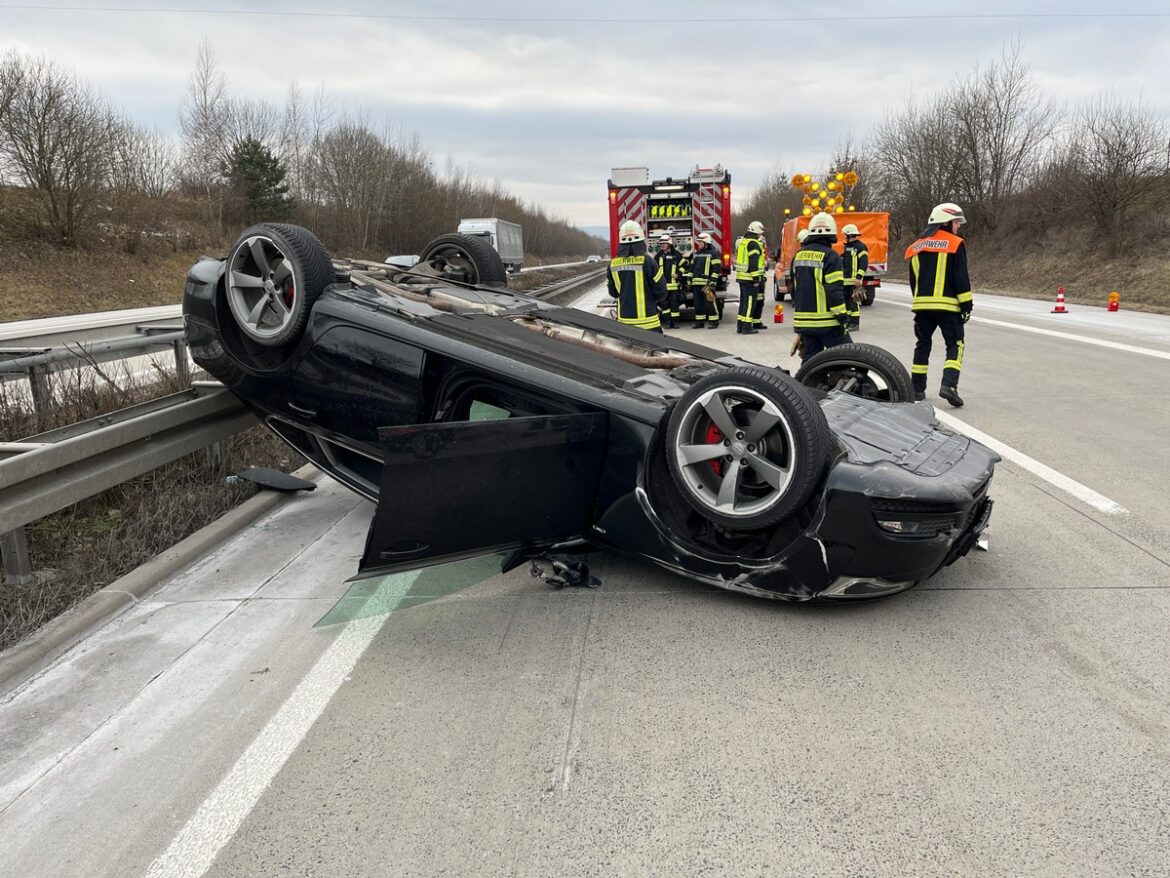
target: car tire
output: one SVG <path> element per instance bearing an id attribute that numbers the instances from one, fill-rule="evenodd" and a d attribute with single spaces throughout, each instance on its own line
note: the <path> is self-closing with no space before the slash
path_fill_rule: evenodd
<path id="1" fill-rule="evenodd" d="M 873 305 L 875 300 L 875 288 L 871 287 L 863 287 L 864 297 L 861 303 L 862 307 L 868 307 Z"/>
<path id="2" fill-rule="evenodd" d="M 246 338 L 264 347 L 278 348 L 297 341 L 304 331 L 313 303 L 336 278 L 329 252 L 316 236 L 302 227 L 290 224 L 264 223 L 247 228 L 237 239 L 225 261 L 224 286 L 228 305 L 235 324 Z"/>
<path id="3" fill-rule="evenodd" d="M 454 233 L 449 233 L 437 237 L 428 243 L 420 255 L 420 263 L 431 264 L 439 276 L 462 283 L 506 286 L 508 273 L 504 264 L 496 250 L 486 241 L 478 237 Z"/>
<path id="4" fill-rule="evenodd" d="M 724 370 L 697 381 L 672 408 L 666 429 L 666 458 L 675 486 L 692 509 L 713 523 L 735 530 L 756 530 L 771 526 L 795 514 L 812 497 L 828 464 L 831 442 L 827 421 L 816 402 L 794 379 L 779 371 L 760 368 L 738 368 Z M 765 417 L 759 432 L 753 432 L 758 418 Z"/>
<path id="5" fill-rule="evenodd" d="M 840 390 L 870 399 L 891 402 L 913 402 L 913 387 L 911 377 L 901 362 L 889 352 L 874 345 L 859 343 L 849 343 L 825 349 L 804 362 L 794 377 L 804 386 L 824 392 Z"/>

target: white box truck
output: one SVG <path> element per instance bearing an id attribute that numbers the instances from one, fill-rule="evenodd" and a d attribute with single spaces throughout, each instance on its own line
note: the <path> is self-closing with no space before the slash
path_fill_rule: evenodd
<path id="1" fill-rule="evenodd" d="M 472 218 L 461 220 L 458 226 L 457 233 L 485 238 L 497 252 L 509 273 L 518 273 L 523 266 L 524 258 L 522 227 L 518 224 L 495 218 Z"/>

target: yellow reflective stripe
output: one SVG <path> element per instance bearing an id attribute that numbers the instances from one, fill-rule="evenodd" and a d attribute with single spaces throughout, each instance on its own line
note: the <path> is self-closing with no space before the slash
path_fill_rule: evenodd
<path id="1" fill-rule="evenodd" d="M 956 298 L 959 303 L 969 302 L 973 301 L 973 293 L 969 291 L 967 292 L 959 293 Z"/>
<path id="2" fill-rule="evenodd" d="M 834 272 L 830 272 L 824 279 L 826 283 L 842 282 L 844 278 L 842 271 L 836 271 Z"/>
<path id="3" fill-rule="evenodd" d="M 945 368 L 951 368 L 957 370 L 961 370 L 965 349 L 965 342 L 961 340 L 957 342 L 957 358 L 953 360 L 945 360 Z"/>
<path id="4" fill-rule="evenodd" d="M 831 313 L 836 314 L 842 314 L 846 313 L 846 307 L 843 303 L 839 305 L 834 305 L 830 310 Z"/>
<path id="5" fill-rule="evenodd" d="M 644 273 L 640 271 L 635 275 L 635 291 L 636 315 L 639 320 L 644 320 L 647 316 L 646 310 L 645 283 Z"/>
<path id="6" fill-rule="evenodd" d="M 641 328 L 656 328 L 661 325 L 659 317 L 657 313 L 649 317 L 637 318 L 628 318 L 618 317 L 618 322 L 627 325 L 635 326 Z"/>
<path id="7" fill-rule="evenodd" d="M 921 276 L 918 256 L 916 255 L 910 260 L 915 282 L 915 286 L 912 290 L 912 295 L 917 297 L 917 286 L 921 284 Z"/>
<path id="8" fill-rule="evenodd" d="M 947 311 L 957 313 L 960 311 L 958 304 L 952 299 L 945 298 L 939 299 L 934 299 L 927 297 L 916 297 L 913 301 L 911 307 L 913 311 Z"/>
<path id="9" fill-rule="evenodd" d="M 920 374 L 924 375 L 928 374 L 929 367 L 928 364 L 912 364 L 912 368 L 911 370 L 912 374 Z"/>
<path id="10" fill-rule="evenodd" d="M 937 254 L 937 259 L 935 269 L 933 296 L 937 298 L 943 297 L 945 292 L 945 286 L 947 255 L 944 251 Z"/>
<path id="11" fill-rule="evenodd" d="M 840 325 L 839 321 L 833 318 L 813 317 L 804 317 L 798 314 L 794 318 L 794 326 L 798 328 L 827 328 L 836 327 Z"/>

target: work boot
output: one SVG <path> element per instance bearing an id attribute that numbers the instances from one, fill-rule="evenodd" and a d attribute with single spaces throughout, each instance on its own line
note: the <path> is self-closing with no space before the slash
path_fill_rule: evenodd
<path id="1" fill-rule="evenodd" d="M 925 392 L 920 390 L 914 390 L 914 401 L 921 401 L 925 400 Z"/>
<path id="2" fill-rule="evenodd" d="M 705 321 L 699 321 L 697 320 L 693 322 L 692 327 L 694 329 L 698 329 L 703 328 Z"/>
<path id="3" fill-rule="evenodd" d="M 765 330 L 769 328 L 766 324 L 762 323 L 754 323 L 753 326 L 756 331 Z"/>
<path id="4" fill-rule="evenodd" d="M 719 323 L 718 321 L 708 321 L 708 329 L 718 329 Z"/>
<path id="5" fill-rule="evenodd" d="M 964 401 L 959 395 L 956 387 L 945 385 L 941 385 L 939 392 L 940 398 L 944 399 L 953 407 L 958 408 L 964 406 Z"/>
<path id="6" fill-rule="evenodd" d="M 744 326 L 743 328 L 739 330 L 743 334 L 756 334 L 757 329 L 749 324 Z"/>

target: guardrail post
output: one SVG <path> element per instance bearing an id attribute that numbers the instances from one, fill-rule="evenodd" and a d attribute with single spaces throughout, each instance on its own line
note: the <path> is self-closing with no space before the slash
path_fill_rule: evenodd
<path id="1" fill-rule="evenodd" d="M 217 441 L 207 447 L 208 462 L 209 468 L 215 472 L 222 474 L 226 468 L 226 447 L 224 441 Z"/>
<path id="2" fill-rule="evenodd" d="M 47 424 L 52 407 L 51 389 L 46 368 L 40 366 L 32 366 L 27 371 L 33 405 L 37 418 L 38 430 L 42 429 Z"/>
<path id="3" fill-rule="evenodd" d="M 188 351 L 185 340 L 177 340 L 173 342 L 176 373 L 182 385 L 187 387 L 190 383 L 191 377 L 190 361 L 188 355 Z"/>
<path id="4" fill-rule="evenodd" d="M 9 586 L 28 586 L 33 580 L 24 527 L 0 535 L 0 553 L 3 559 L 4 583 Z"/>

